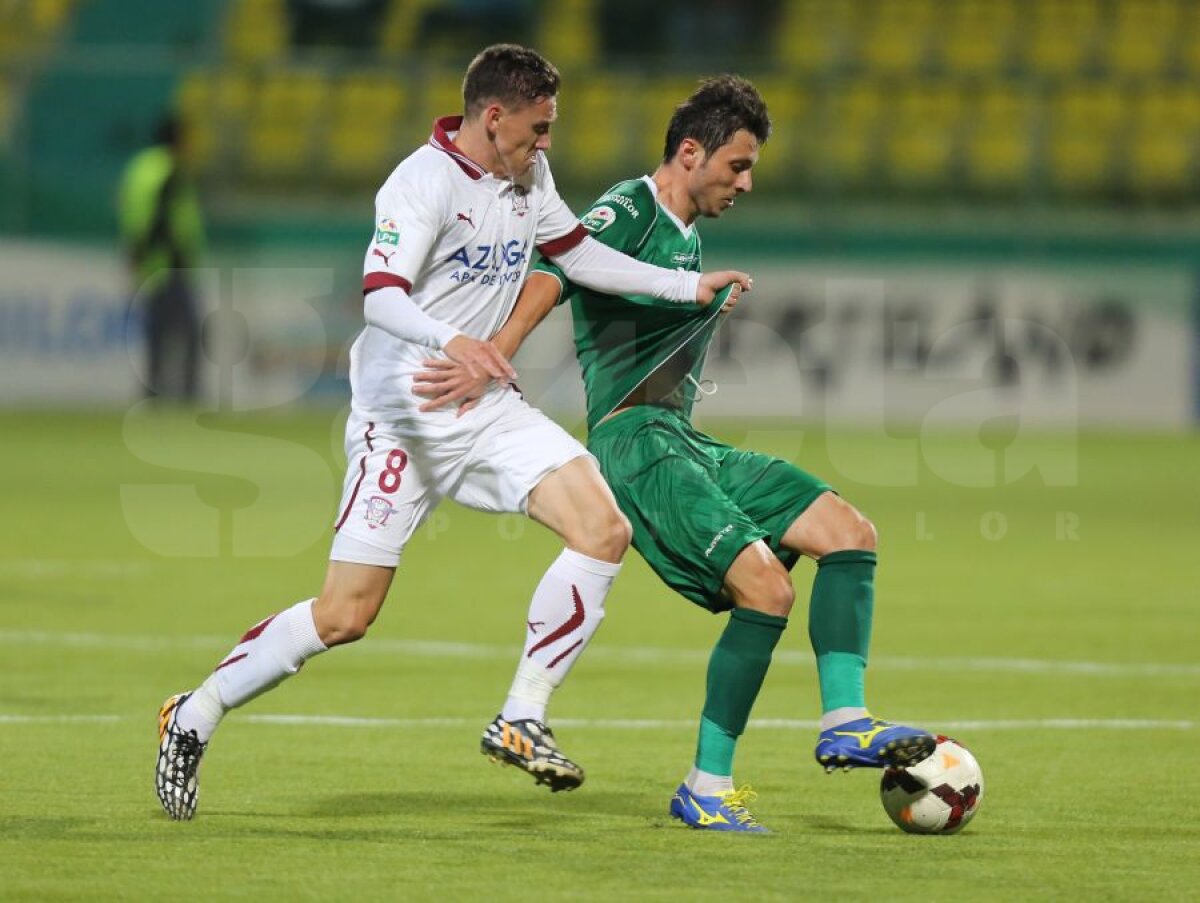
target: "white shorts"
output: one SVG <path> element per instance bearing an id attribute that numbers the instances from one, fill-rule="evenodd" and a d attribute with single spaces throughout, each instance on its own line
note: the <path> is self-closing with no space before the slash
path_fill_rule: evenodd
<path id="1" fill-rule="evenodd" d="M 478 510 L 501 513 L 525 513 L 529 494 L 544 477 L 576 458 L 590 455 L 583 445 L 540 411 L 528 404 L 517 391 L 506 391 L 459 418 L 454 411 L 417 413 L 387 422 L 369 421 L 352 411 L 346 426 L 347 472 L 330 556 L 332 560 L 395 567 L 404 547 L 426 517 L 444 497 Z"/>

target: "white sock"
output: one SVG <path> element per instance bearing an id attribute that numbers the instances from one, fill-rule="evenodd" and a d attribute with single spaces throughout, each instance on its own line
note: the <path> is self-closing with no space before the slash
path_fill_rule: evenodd
<path id="1" fill-rule="evenodd" d="M 854 707 L 842 707 L 823 714 L 820 720 L 820 730 L 824 731 L 861 718 L 868 717 L 869 713 L 866 708 Z"/>
<path id="2" fill-rule="evenodd" d="M 257 624 L 242 637 L 239 643 L 204 682 L 179 709 L 176 721 L 183 730 L 195 730 L 201 742 L 207 742 L 226 712 L 242 705 L 275 686 L 299 670 L 306 660 L 326 650 L 317 633 L 312 615 L 313 598 L 299 603 Z"/>
<path id="3" fill-rule="evenodd" d="M 597 560 L 565 548 L 545 574 L 535 591 L 530 605 L 525 646 L 520 663 L 501 716 L 509 721 L 531 718 L 543 722 L 549 699 L 555 688 L 560 685 L 603 619 L 605 598 L 622 565 Z"/>
<path id="4" fill-rule="evenodd" d="M 700 770 L 693 766 L 684 783 L 692 793 L 698 796 L 718 796 L 733 790 L 734 786 L 731 775 L 716 775 Z"/>

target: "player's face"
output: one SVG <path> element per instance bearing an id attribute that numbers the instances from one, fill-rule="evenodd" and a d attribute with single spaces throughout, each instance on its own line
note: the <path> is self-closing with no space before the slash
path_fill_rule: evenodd
<path id="1" fill-rule="evenodd" d="M 494 147 L 502 165 L 511 178 L 517 179 L 525 175 L 536 161 L 537 152 L 549 150 L 551 144 L 550 129 L 556 117 L 556 99 L 551 97 L 512 109 L 501 107 L 493 122 Z"/>
<path id="2" fill-rule="evenodd" d="M 733 206 L 738 195 L 752 190 L 751 169 L 758 160 L 759 148 L 757 137 L 744 129 L 736 132 L 731 140 L 703 159 L 699 166 L 692 170 L 690 190 L 692 201 L 701 217 L 718 217 Z"/>

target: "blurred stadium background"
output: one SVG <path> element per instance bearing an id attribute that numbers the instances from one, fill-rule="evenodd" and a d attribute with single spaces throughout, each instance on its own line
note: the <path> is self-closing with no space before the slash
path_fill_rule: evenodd
<path id="1" fill-rule="evenodd" d="M 462 65 L 486 42 L 512 38 L 538 47 L 559 65 L 566 79 L 551 159 L 564 194 L 579 207 L 616 179 L 653 169 L 669 112 L 703 74 L 733 69 L 754 78 L 770 103 L 776 130 L 756 172 L 756 196 L 706 233 L 709 264 L 737 264 L 760 272 L 758 301 L 729 332 L 715 366 L 725 385 L 751 385 L 769 362 L 791 401 L 771 399 L 773 413 L 870 418 L 878 407 L 843 371 L 857 371 L 895 418 L 921 420 L 946 393 L 929 395 L 931 365 L 975 388 L 1026 386 L 1026 413 L 1049 421 L 1184 426 L 1196 418 L 1192 331 L 1200 187 L 1200 4 L 1191 0 L 697 0 L 648 4 L 628 0 L 201 0 L 183 5 L 137 0 L 5 0 L 0 5 L 0 337 L 4 399 L 24 403 L 136 399 L 136 330 L 122 328 L 132 289 L 117 252 L 114 195 L 123 165 L 149 141 L 160 113 L 175 108 L 188 126 L 210 228 L 209 308 L 232 307 L 245 318 L 209 321 L 213 345 L 225 337 L 238 347 L 233 406 L 345 395 L 339 361 L 358 324 L 358 268 L 374 191 L 393 165 L 426 137 L 432 117 L 457 109 Z M 556 413 L 578 417 L 575 379 L 563 379 L 565 326 L 559 321 L 525 358 L 530 393 Z M 707 411 L 745 414 L 750 392 L 726 391 Z M 293 282 L 241 280 L 229 273 L 288 268 Z M 214 371 L 204 383 L 211 398 L 222 380 Z"/>

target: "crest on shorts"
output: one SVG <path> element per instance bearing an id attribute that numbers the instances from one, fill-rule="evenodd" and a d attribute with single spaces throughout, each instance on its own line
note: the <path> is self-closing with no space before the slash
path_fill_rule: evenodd
<path id="1" fill-rule="evenodd" d="M 366 501 L 365 519 L 370 529 L 385 527 L 389 518 L 396 511 L 392 501 L 380 496 L 371 496 Z"/>
<path id="2" fill-rule="evenodd" d="M 375 242 L 378 244 L 389 244 L 394 246 L 398 245 L 399 227 L 394 218 L 387 216 L 378 216 L 376 225 Z"/>

